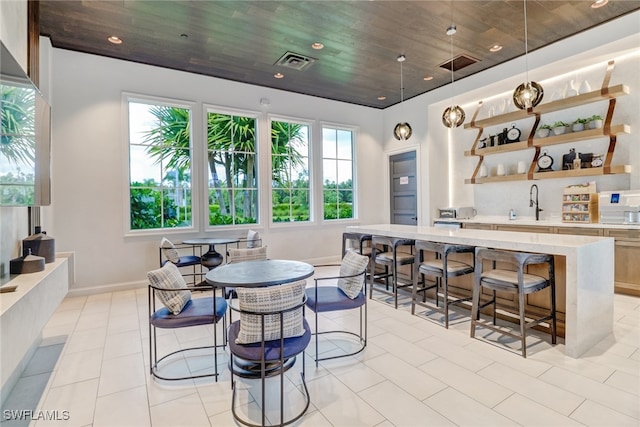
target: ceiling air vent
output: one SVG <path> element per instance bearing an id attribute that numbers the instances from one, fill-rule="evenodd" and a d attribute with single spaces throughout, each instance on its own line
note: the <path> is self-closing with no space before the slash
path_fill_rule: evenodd
<path id="1" fill-rule="evenodd" d="M 313 58 L 303 55 L 287 51 L 283 56 L 279 58 L 274 65 L 276 65 L 300 71 L 304 71 L 307 69 L 317 61 L 317 59 Z"/>
<path id="2" fill-rule="evenodd" d="M 451 63 L 453 60 L 453 71 L 457 71 L 468 66 L 473 64 L 479 62 L 479 60 L 475 58 L 465 54 L 461 54 L 456 56 L 451 60 L 449 60 L 439 65 L 441 67 L 451 72 L 451 67 L 452 67 Z"/>

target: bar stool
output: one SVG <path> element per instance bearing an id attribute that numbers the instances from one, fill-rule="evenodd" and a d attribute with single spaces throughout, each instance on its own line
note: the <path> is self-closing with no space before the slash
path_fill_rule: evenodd
<path id="1" fill-rule="evenodd" d="M 412 301 L 411 313 L 415 315 L 415 306 L 418 305 L 432 310 L 432 305 L 426 303 L 426 290 L 435 288 L 436 307 L 439 307 L 439 296 L 441 291 L 443 296 L 443 307 L 441 311 L 444 315 L 445 329 L 449 327 L 449 305 L 471 301 L 471 297 L 459 298 L 450 298 L 448 288 L 448 278 L 474 273 L 474 266 L 461 261 L 449 259 L 449 255 L 455 253 L 473 253 L 476 248 L 472 246 L 448 244 L 428 241 L 415 241 L 416 250 L 414 266 Z M 436 285 L 427 286 L 424 276 L 435 276 Z M 424 260 L 424 252 L 435 252 L 435 259 Z M 423 278 L 423 286 L 419 288 L 418 277 L 419 273 Z M 422 303 L 418 299 L 418 293 L 423 293 Z"/>
<path id="2" fill-rule="evenodd" d="M 371 257 L 371 243 L 367 244 L 366 242 L 371 242 L 372 238 L 372 235 L 368 234 L 353 232 L 344 232 L 342 236 L 342 257 L 343 259 L 347 249 L 351 249 L 356 251 L 360 255 Z"/>
<path id="3" fill-rule="evenodd" d="M 526 330 L 532 327 L 545 322 L 551 326 L 552 344 L 556 344 L 556 312 L 554 255 L 503 251 L 484 248 L 476 248 L 475 255 L 475 266 L 472 305 L 472 314 L 470 336 L 474 338 L 477 324 L 492 330 L 521 340 L 522 356 L 526 358 Z M 496 327 L 495 320 L 496 302 L 495 291 L 505 292 L 518 295 L 518 299 L 520 334 L 512 333 Z M 542 290 L 550 286 L 550 311 L 548 315 L 526 322 L 525 311 L 525 296 Z M 479 305 L 482 288 L 490 289 L 494 291 L 492 302 L 493 306 L 493 325 L 479 320 Z M 541 264 L 545 263 L 548 267 L 548 278 L 532 274 L 526 273 L 525 270 L 528 265 Z M 517 271 L 496 268 L 496 262 L 508 263 L 516 267 Z M 492 261 L 493 268 L 487 271 L 483 271 L 483 263 L 486 259 Z"/>
<path id="4" fill-rule="evenodd" d="M 385 289 L 374 289 L 378 292 L 394 297 L 394 306 L 397 310 L 398 304 L 398 289 L 409 287 L 413 286 L 413 280 L 408 284 L 399 284 L 398 279 L 398 267 L 404 265 L 413 264 L 415 259 L 413 252 L 413 248 L 415 243 L 414 239 L 407 239 L 373 235 L 372 240 L 371 267 L 370 280 L 370 299 L 373 299 L 374 283 L 376 279 L 385 279 Z M 376 264 L 383 265 L 385 270 L 382 274 L 376 275 L 375 270 Z M 392 277 L 392 291 L 389 290 L 389 277 Z M 409 252 L 405 252 L 407 247 L 409 248 Z M 404 247 L 405 251 L 398 250 Z"/>

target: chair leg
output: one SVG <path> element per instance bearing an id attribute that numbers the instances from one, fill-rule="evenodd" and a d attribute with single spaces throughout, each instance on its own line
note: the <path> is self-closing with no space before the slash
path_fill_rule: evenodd
<path id="1" fill-rule="evenodd" d="M 551 323 L 552 337 L 552 344 L 556 344 L 557 338 L 557 326 L 556 303 L 555 280 L 554 262 L 553 257 L 549 264 L 549 276 L 551 296 L 551 313 L 552 319 Z"/>
<path id="2" fill-rule="evenodd" d="M 481 287 L 482 289 L 481 283 L 473 283 L 472 300 L 472 309 L 471 318 L 470 337 L 475 338 L 476 323 L 479 319 L 480 312 L 479 307 Z"/>
<path id="3" fill-rule="evenodd" d="M 445 318 L 445 328 L 448 329 L 449 325 L 449 311 L 448 288 L 448 283 L 446 273 L 445 271 L 441 281 L 443 289 L 443 302 Z"/>
<path id="4" fill-rule="evenodd" d="M 521 340 L 522 350 L 522 356 L 526 359 L 526 331 L 525 306 L 525 297 L 524 293 L 521 288 L 519 295 L 519 303 L 520 325 Z"/>
<path id="5" fill-rule="evenodd" d="M 314 311 L 315 315 L 315 327 L 316 331 L 315 336 L 315 361 L 316 367 L 318 367 L 319 351 L 319 347 L 318 334 L 319 336 L 318 329 L 318 315 L 317 311 Z M 366 294 L 365 297 L 366 299 Z"/>

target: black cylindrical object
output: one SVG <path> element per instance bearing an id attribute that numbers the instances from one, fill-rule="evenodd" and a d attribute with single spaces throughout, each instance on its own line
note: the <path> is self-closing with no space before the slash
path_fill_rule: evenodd
<path id="1" fill-rule="evenodd" d="M 47 235 L 46 232 L 39 232 L 39 227 L 36 227 L 36 233 L 24 239 L 22 243 L 23 249 L 23 256 L 27 256 L 30 250 L 33 255 L 44 257 L 47 264 L 55 261 L 55 239 Z"/>

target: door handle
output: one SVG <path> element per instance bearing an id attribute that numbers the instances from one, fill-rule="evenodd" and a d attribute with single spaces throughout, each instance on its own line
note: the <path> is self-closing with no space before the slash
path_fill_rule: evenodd
<path id="1" fill-rule="evenodd" d="M 412 217 L 409 219 L 416 220 L 418 219 L 417 216 L 413 216 L 415 217 Z"/>

